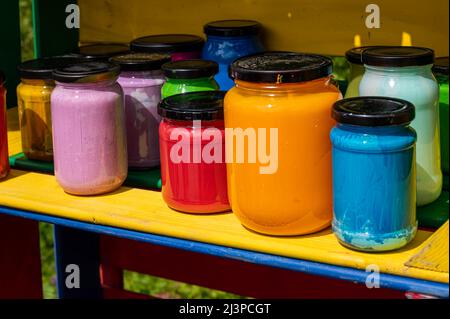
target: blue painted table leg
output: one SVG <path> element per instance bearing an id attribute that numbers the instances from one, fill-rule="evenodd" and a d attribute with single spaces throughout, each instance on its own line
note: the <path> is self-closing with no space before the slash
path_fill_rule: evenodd
<path id="1" fill-rule="evenodd" d="M 62 299 L 95 299 L 102 298 L 102 290 L 100 282 L 99 263 L 99 236 L 98 234 L 67 227 L 55 225 L 54 230 L 55 252 L 57 279 L 58 296 Z"/>

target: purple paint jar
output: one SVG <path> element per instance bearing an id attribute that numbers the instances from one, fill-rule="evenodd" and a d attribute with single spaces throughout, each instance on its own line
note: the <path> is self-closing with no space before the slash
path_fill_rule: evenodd
<path id="1" fill-rule="evenodd" d="M 122 87 L 124 91 L 127 134 L 128 156 L 128 164 L 130 168 L 141 169 L 160 166 L 159 137 L 158 131 L 161 119 L 158 114 L 157 107 L 161 99 L 161 88 L 165 81 L 164 76 L 161 70 L 161 66 L 171 60 L 170 55 L 157 53 L 150 54 L 142 53 L 129 54 L 113 57 L 110 61 L 120 65 L 121 71 L 118 82 Z"/>
<path id="2" fill-rule="evenodd" d="M 171 55 L 173 61 L 197 59 L 201 59 L 201 53 L 203 48 L 204 42 L 203 38 L 195 35 L 183 34 L 166 34 L 162 35 L 155 35 L 143 37 L 133 40 L 130 45 L 132 51 L 142 53 L 167 53 Z"/>

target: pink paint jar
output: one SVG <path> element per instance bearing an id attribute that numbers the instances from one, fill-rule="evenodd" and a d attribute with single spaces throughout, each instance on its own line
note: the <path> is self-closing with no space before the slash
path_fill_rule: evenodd
<path id="1" fill-rule="evenodd" d="M 94 195 L 113 191 L 121 186 L 127 175 L 127 156 L 124 105 L 124 98 L 122 89 L 116 81 L 120 71 L 119 66 L 111 63 L 101 62 L 88 62 L 55 70 L 53 76 L 56 82 L 56 86 L 51 97 L 55 175 L 60 186 L 68 193 L 76 195 Z"/>
<path id="2" fill-rule="evenodd" d="M 130 54 L 113 57 L 110 61 L 120 65 L 121 71 L 118 82 L 124 90 L 127 136 L 128 162 L 129 167 L 135 169 L 142 169 L 160 166 L 159 139 L 159 135 L 158 131 L 161 118 L 158 113 L 157 107 L 161 99 L 161 90 L 165 80 L 161 68 L 163 64 L 170 61 L 170 55 L 155 53 L 151 54 L 141 53 Z"/>
<path id="3" fill-rule="evenodd" d="M 183 212 L 201 214 L 225 212 L 230 210 L 227 193 L 227 182 L 225 158 L 225 141 L 223 111 L 223 104 L 224 92 L 215 91 L 195 92 L 171 96 L 163 100 L 158 107 L 159 114 L 163 117 L 159 130 L 160 140 L 162 191 L 163 198 L 170 208 Z"/>
<path id="4" fill-rule="evenodd" d="M 153 35 L 139 38 L 132 41 L 130 47 L 133 52 L 146 53 L 167 53 L 171 55 L 173 61 L 197 59 L 201 59 L 201 54 L 204 44 L 204 39 L 196 35 L 182 34 L 164 34 L 162 35 Z"/>

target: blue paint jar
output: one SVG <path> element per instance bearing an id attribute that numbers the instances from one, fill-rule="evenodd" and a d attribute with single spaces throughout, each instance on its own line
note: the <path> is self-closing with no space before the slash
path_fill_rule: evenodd
<path id="1" fill-rule="evenodd" d="M 385 251 L 397 249 L 404 246 L 413 239 L 417 231 L 416 208 L 416 173 L 415 154 L 416 132 L 409 125 L 416 115 L 414 105 L 404 100 L 379 97 L 357 97 L 339 101 L 333 106 L 332 116 L 338 123 L 331 131 L 333 167 L 333 231 L 340 242 L 349 248 L 365 251 Z"/>
<path id="2" fill-rule="evenodd" d="M 259 38 L 260 32 L 262 28 L 260 23 L 250 20 L 224 20 L 211 22 L 204 26 L 204 31 L 207 36 L 207 40 L 202 53 L 202 59 L 216 61 L 219 65 L 219 72 L 215 78 L 219 85 L 221 90 L 228 90 L 234 87 L 234 82 L 229 76 L 228 69 L 232 62 L 241 57 L 264 51 L 263 46 Z"/>

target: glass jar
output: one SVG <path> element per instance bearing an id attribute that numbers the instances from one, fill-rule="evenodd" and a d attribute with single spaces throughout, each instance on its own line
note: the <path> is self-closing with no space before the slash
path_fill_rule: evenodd
<path id="1" fill-rule="evenodd" d="M 117 56 L 111 59 L 111 61 L 120 65 L 121 69 L 121 73 L 118 82 L 124 91 L 127 135 L 128 163 L 130 168 L 139 169 L 156 167 L 160 165 L 159 140 L 159 136 L 158 132 L 161 119 L 158 114 L 157 107 L 161 99 L 161 89 L 164 82 L 164 77 L 161 70 L 161 66 L 170 60 L 170 56 L 163 54 L 154 54 L 137 53 Z"/>
<path id="2" fill-rule="evenodd" d="M 333 196 L 334 208 L 333 231 L 340 242 L 350 248 L 366 251 L 384 251 L 397 249 L 403 247 L 413 239 L 417 231 L 416 208 L 416 178 L 415 151 L 416 133 L 409 125 L 415 115 L 414 106 L 407 101 L 380 97 L 363 97 L 342 100 L 334 104 L 333 117 L 338 123 L 331 133 L 333 148 Z"/>
<path id="3" fill-rule="evenodd" d="M 132 41 L 130 45 L 132 51 L 142 53 L 167 53 L 171 55 L 173 61 L 196 59 L 201 59 L 201 52 L 205 41 L 200 36 L 185 34 L 163 34 L 161 35 L 152 35 L 139 38 Z"/>
<path id="4" fill-rule="evenodd" d="M 162 69 L 166 78 L 166 82 L 162 89 L 162 97 L 163 99 L 173 95 L 191 92 L 204 91 L 219 90 L 219 87 L 217 83 L 214 79 L 214 75 L 218 73 L 218 64 L 212 61 L 200 60 L 182 60 L 184 61 L 179 61 L 167 63 L 162 66 Z"/>
<path id="5" fill-rule="evenodd" d="M 360 85 L 360 96 L 382 96 L 403 99 L 412 103 L 416 109 L 416 116 L 411 125 L 416 131 L 418 136 L 416 145 L 417 151 L 417 204 L 421 206 L 435 201 L 441 193 L 443 180 L 440 155 L 439 120 L 439 88 L 431 69 L 434 62 L 434 53 L 431 49 L 412 47 L 386 47 L 365 50 L 362 57 L 366 70 Z"/>
<path id="6" fill-rule="evenodd" d="M 102 60 L 106 62 L 112 57 L 116 55 L 123 55 L 129 53 L 130 49 L 128 45 L 115 43 L 98 43 L 96 44 L 85 45 L 79 47 L 77 54 L 84 58 L 94 60 Z"/>
<path id="7" fill-rule="evenodd" d="M 444 57 L 442 58 L 437 58 L 433 68 L 433 72 L 438 81 L 440 89 L 440 105 L 439 109 L 440 119 L 440 130 L 441 152 L 441 164 L 443 172 L 449 174 L 449 57 Z"/>
<path id="8" fill-rule="evenodd" d="M 230 210 L 227 193 L 227 182 L 225 158 L 225 148 L 223 112 L 223 104 L 224 92 L 216 91 L 207 91 L 205 92 L 194 92 L 172 96 L 162 101 L 159 107 L 159 113 L 163 118 L 160 127 L 161 168 L 163 198 L 169 207 L 182 212 L 199 214 L 224 212 Z"/>
<path id="9" fill-rule="evenodd" d="M 235 60 L 231 67 L 232 76 L 235 80 L 236 86 L 229 91 L 225 99 L 225 125 L 227 133 L 227 148 L 228 191 L 232 209 L 243 225 L 257 232 L 273 235 L 298 235 L 316 232 L 330 226 L 332 215 L 331 143 L 328 135 L 335 123 L 330 115 L 332 106 L 342 96 L 337 87 L 331 83 L 332 61 L 324 56 L 280 52 L 271 52 Z"/>
<path id="10" fill-rule="evenodd" d="M 52 110 L 55 172 L 56 178 L 61 187 L 68 193 L 76 195 L 91 195 L 100 194 L 115 190 L 121 186 L 127 175 L 127 159 L 126 136 L 123 92 L 120 86 L 116 81 L 119 74 L 119 66 L 110 63 L 98 62 L 85 63 L 59 69 L 53 73 L 57 85 L 51 96 L 51 106 Z"/>
<path id="11" fill-rule="evenodd" d="M 207 40 L 202 53 L 202 58 L 214 61 L 219 64 L 219 73 L 215 76 L 221 90 L 229 90 L 234 86 L 234 82 L 229 76 L 228 70 L 233 61 L 241 57 L 265 51 L 259 37 L 262 28 L 260 23 L 250 20 L 223 20 L 208 23 L 204 27 L 204 32 L 207 36 Z"/>
<path id="12" fill-rule="evenodd" d="M 365 69 L 362 60 L 362 52 L 367 49 L 374 48 L 378 48 L 382 46 L 365 46 L 363 47 L 357 47 L 347 51 L 346 54 L 346 58 L 350 65 L 350 75 L 348 81 L 348 86 L 345 94 L 345 98 L 359 97 L 359 86 L 365 71 Z"/>
<path id="13" fill-rule="evenodd" d="M 6 90 L 4 86 L 5 78 L 2 71 L 0 71 L 0 179 L 6 177 L 10 169 L 9 167 L 8 154 L 8 142 L 7 133 L 6 98 Z"/>
<path id="14" fill-rule="evenodd" d="M 19 122 L 21 131 L 22 149 L 27 158 L 34 160 L 49 161 L 53 161 L 52 129 L 51 116 L 50 97 L 55 85 L 52 75 L 53 70 L 58 67 L 72 64 L 80 61 L 79 58 L 65 57 L 52 57 L 33 60 L 22 63 L 18 68 L 21 78 L 21 82 L 17 88 Z"/>

